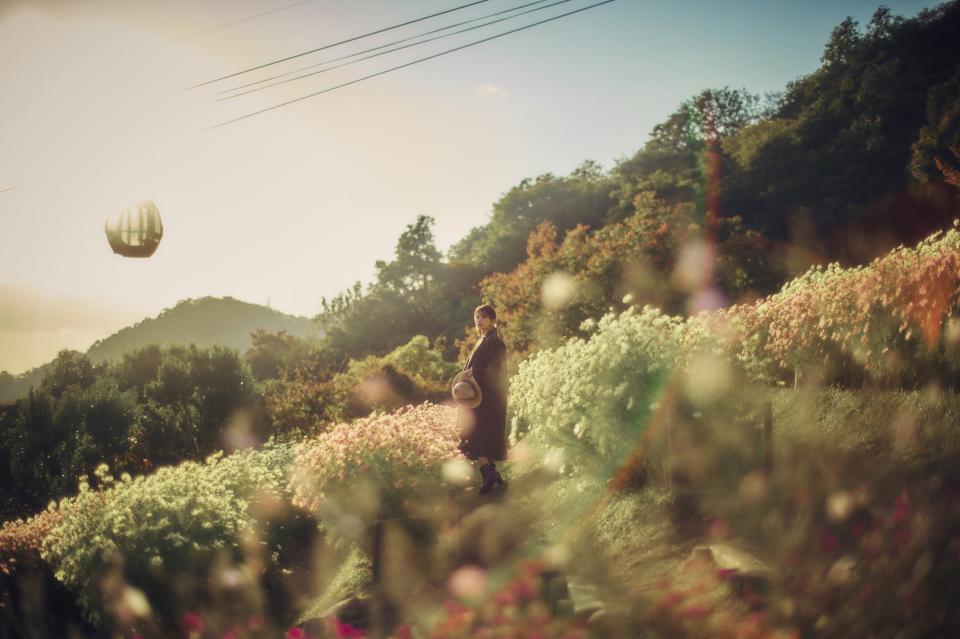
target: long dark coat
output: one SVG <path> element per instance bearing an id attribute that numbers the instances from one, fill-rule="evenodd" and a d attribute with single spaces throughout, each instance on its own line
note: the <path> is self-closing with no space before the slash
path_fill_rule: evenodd
<path id="1" fill-rule="evenodd" d="M 501 461 L 506 459 L 506 435 L 507 373 L 506 346 L 492 329 L 479 341 L 471 353 L 464 369 L 472 368 L 474 378 L 481 389 L 482 399 L 480 405 L 473 409 L 460 408 L 459 421 L 461 432 L 461 450 L 470 459 L 485 457 L 492 461 Z"/>

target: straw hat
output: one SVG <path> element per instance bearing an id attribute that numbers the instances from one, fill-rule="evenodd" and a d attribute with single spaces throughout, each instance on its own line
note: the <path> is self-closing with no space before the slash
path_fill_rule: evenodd
<path id="1" fill-rule="evenodd" d="M 482 394 L 479 386 L 472 376 L 467 376 L 466 371 L 462 371 L 456 375 L 451 384 L 451 390 L 453 398 L 459 406 L 470 409 L 475 408 L 482 402 Z"/>

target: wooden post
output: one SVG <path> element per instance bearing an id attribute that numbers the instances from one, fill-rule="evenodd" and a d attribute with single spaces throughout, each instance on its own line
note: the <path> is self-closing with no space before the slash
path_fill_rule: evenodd
<path id="1" fill-rule="evenodd" d="M 772 401 L 769 400 L 764 402 L 763 413 L 763 427 L 761 449 L 762 470 L 768 475 L 772 472 L 774 463 L 773 442 L 773 422 Z"/>

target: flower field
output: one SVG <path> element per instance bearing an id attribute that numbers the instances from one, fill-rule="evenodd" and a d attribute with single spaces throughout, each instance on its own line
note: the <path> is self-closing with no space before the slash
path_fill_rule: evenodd
<path id="1" fill-rule="evenodd" d="M 779 637 L 865 636 L 874 629 L 907 629 L 907 636 L 931 636 L 958 623 L 952 608 L 960 495 L 956 349 L 960 331 L 954 318 L 960 294 L 960 234 L 956 227 L 858 268 L 814 268 L 767 299 L 684 318 L 637 306 L 584 323 L 586 335 L 525 359 L 510 385 L 513 455 L 505 467 L 511 488 L 496 500 L 476 501 L 473 477 L 459 451 L 456 409 L 428 403 L 332 425 L 314 436 L 160 468 L 148 476 L 115 478 L 105 464 L 80 482 L 78 492 L 28 520 L 7 522 L 0 531 L 0 567 L 10 621 L 30 578 L 46 579 L 45 593 L 68 592 L 78 604 L 75 628 L 111 636 L 262 637 L 392 636 L 399 637 L 620 637 L 640 629 L 649 636 Z M 735 573 L 688 559 L 696 546 L 713 543 L 744 543 L 774 568 L 761 591 L 732 588 Z M 554 587 L 566 578 L 588 582 L 601 603 L 590 608 Z M 773 423 L 776 440 L 760 440 L 758 428 L 764 419 Z"/>

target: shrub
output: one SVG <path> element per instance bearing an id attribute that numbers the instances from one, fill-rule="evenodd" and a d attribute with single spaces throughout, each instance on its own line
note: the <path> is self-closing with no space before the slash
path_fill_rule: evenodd
<path id="1" fill-rule="evenodd" d="M 54 527 L 60 523 L 63 517 L 59 511 L 52 509 L 25 520 L 16 520 L 5 522 L 0 529 L 0 573 L 7 574 L 12 574 L 21 566 L 37 566 L 40 562 L 40 548 L 43 541 Z"/>
<path id="2" fill-rule="evenodd" d="M 427 390 L 431 390 L 438 385 L 445 390 L 446 384 L 459 370 L 457 364 L 444 360 L 441 351 L 431 347 L 428 338 L 422 335 L 416 335 L 405 344 L 395 349 L 385 357 L 386 363 L 392 364 L 400 371 L 414 378 L 423 387 Z"/>
<path id="3" fill-rule="evenodd" d="M 700 314 L 687 319 L 668 316 L 648 307 L 604 316 L 589 339 L 572 339 L 556 349 L 540 352 L 524 362 L 511 382 L 511 405 L 516 419 L 512 439 L 520 438 L 528 427 L 532 442 L 587 454 L 592 458 L 618 463 L 646 425 L 659 387 L 671 372 L 688 388 L 704 386 L 703 368 L 719 369 L 729 379 L 741 376 L 767 384 L 784 377 L 789 370 L 808 371 L 819 361 L 831 379 L 850 382 L 851 375 L 903 383 L 923 381 L 915 372 L 925 365 L 931 378 L 957 381 L 957 367 L 950 356 L 960 346 L 960 322 L 947 320 L 960 304 L 960 233 L 955 229 L 933 235 L 913 249 L 900 248 L 866 267 L 844 269 L 836 265 L 814 269 L 786 285 L 781 292 L 752 304 Z"/>
<path id="4" fill-rule="evenodd" d="M 556 349 L 540 352 L 521 364 L 518 374 L 511 379 L 510 402 L 517 423 L 511 438 L 516 439 L 528 429 L 533 441 L 548 447 L 561 446 L 593 458 L 616 462 L 633 446 L 635 436 L 642 428 L 655 405 L 657 391 L 668 375 L 676 358 L 683 325 L 682 321 L 647 307 L 638 312 L 631 308 L 619 316 L 611 314 L 602 318 L 590 339 L 572 339 Z"/>
<path id="5" fill-rule="evenodd" d="M 179 577 L 192 575 L 207 555 L 217 548 L 238 549 L 241 533 L 252 521 L 247 507 L 258 496 L 282 496 L 291 447 L 269 445 L 261 451 L 248 450 L 225 457 L 218 452 L 202 463 L 186 462 L 178 466 L 161 468 L 153 475 L 131 479 L 126 474 L 117 482 L 109 475 L 105 464 L 96 470 L 102 489 L 94 491 L 83 478 L 78 496 L 61 501 L 60 509 L 63 519 L 43 542 L 42 555 L 55 569 L 57 578 L 79 592 L 79 600 L 94 619 L 101 616 L 102 601 L 98 588 L 98 579 L 119 562 L 128 581 L 144 591 L 156 608 L 168 614 L 174 605 L 169 590 L 175 586 Z"/>
<path id="6" fill-rule="evenodd" d="M 372 410 L 389 412 L 409 404 L 415 404 L 425 401 L 438 401 L 445 397 L 448 391 L 447 383 L 460 369 L 455 363 L 445 361 L 439 348 L 431 348 L 428 338 L 419 334 L 383 357 L 369 356 L 360 360 L 351 360 L 345 373 L 336 376 L 336 383 L 349 398 L 348 415 L 364 416 Z"/>
<path id="7" fill-rule="evenodd" d="M 96 636 L 94 627 L 87 624 L 72 592 L 57 580 L 47 564 L 41 560 L 40 548 L 47 535 L 62 519 L 62 513 L 52 508 L 26 520 L 7 521 L 0 529 L 0 637 L 34 636 L 41 637 Z"/>
<path id="8" fill-rule="evenodd" d="M 916 371 L 924 366 L 956 382 L 956 366 L 951 357 L 937 359 L 936 353 L 952 348 L 955 352 L 960 332 L 955 324 L 946 322 L 960 305 L 960 232 L 953 228 L 945 232 L 936 232 L 913 248 L 900 247 L 864 267 L 842 268 L 836 264 L 813 268 L 783 287 L 780 292 L 754 304 L 737 306 L 715 313 L 716 319 L 738 323 L 743 335 L 755 338 L 739 348 L 743 358 L 769 359 L 781 370 L 807 370 L 824 367 L 828 375 L 850 382 L 850 370 L 876 380 L 910 385 L 919 381 Z"/>
<path id="9" fill-rule="evenodd" d="M 443 462 L 461 457 L 458 447 L 459 437 L 455 409 L 426 403 L 415 407 L 404 407 L 393 413 L 378 414 L 349 423 L 339 424 L 322 434 L 297 446 L 295 453 L 295 472 L 291 481 L 295 504 L 315 512 L 320 509 L 325 497 L 361 480 L 369 480 L 377 488 L 384 488 L 383 497 L 400 494 L 430 481 L 439 484 Z"/>

